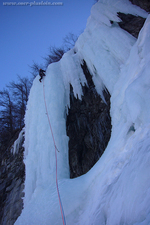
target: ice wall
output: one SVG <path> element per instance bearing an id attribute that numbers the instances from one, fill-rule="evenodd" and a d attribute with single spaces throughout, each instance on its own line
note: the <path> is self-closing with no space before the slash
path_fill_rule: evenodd
<path id="1" fill-rule="evenodd" d="M 48 110 L 55 139 L 58 150 L 58 175 L 60 192 L 64 208 L 67 224 L 91 225 L 106 224 L 112 225 L 119 224 L 148 224 L 150 221 L 149 195 L 150 177 L 148 172 L 150 163 L 149 130 L 150 114 L 149 99 L 150 81 L 149 76 L 150 66 L 150 51 L 149 47 L 150 25 L 150 17 L 148 17 L 146 23 L 137 40 L 119 27 L 116 22 L 118 21 L 117 12 L 126 12 L 142 16 L 147 17 L 147 13 L 132 4 L 127 0 L 119 1 L 110 0 L 105 2 L 101 0 L 92 8 L 90 17 L 87 23 L 87 27 L 76 43 L 75 48 L 66 53 L 58 63 L 51 64 L 48 68 L 44 80 L 44 88 Z M 55 182 L 55 159 L 54 146 L 46 114 L 43 95 L 43 85 L 38 80 L 38 76 L 34 81 L 30 94 L 25 119 L 25 159 L 26 171 L 24 209 L 16 224 L 26 225 L 30 224 L 43 225 L 49 224 L 58 225 L 62 224 L 56 191 Z M 87 82 L 80 66 L 84 58 L 92 75 L 98 93 L 102 95 L 102 90 L 105 84 L 112 96 L 111 101 L 112 131 L 111 139 L 105 152 L 95 166 L 85 175 L 75 179 L 69 180 L 68 153 L 68 139 L 66 135 L 65 118 L 65 114 L 69 105 L 69 84 L 72 83 L 74 94 L 80 98 L 82 97 L 82 90 L 81 85 Z M 114 21 L 110 24 L 109 20 Z"/>

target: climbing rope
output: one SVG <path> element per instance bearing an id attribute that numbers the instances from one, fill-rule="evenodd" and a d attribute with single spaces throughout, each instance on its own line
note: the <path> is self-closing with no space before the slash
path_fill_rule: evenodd
<path id="1" fill-rule="evenodd" d="M 62 219 L 63 223 L 63 225 L 66 225 L 65 217 L 63 207 L 61 200 L 59 189 L 58 183 L 57 170 L 57 153 L 58 149 L 57 149 L 54 136 L 50 120 L 49 116 L 46 102 L 45 93 L 44 86 L 45 88 L 44 83 L 44 78 L 43 81 L 43 92 L 45 105 L 46 113 L 48 120 L 52 136 L 55 150 L 55 154 L 56 166 L 56 185 L 57 191 L 59 202 L 61 214 Z"/>

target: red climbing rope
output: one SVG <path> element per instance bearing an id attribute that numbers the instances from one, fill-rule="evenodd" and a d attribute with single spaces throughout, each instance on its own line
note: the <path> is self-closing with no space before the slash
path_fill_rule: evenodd
<path id="1" fill-rule="evenodd" d="M 63 223 L 63 225 L 66 225 L 65 217 L 63 207 L 61 200 L 60 195 L 58 184 L 57 171 L 57 153 L 58 149 L 57 149 L 54 136 L 50 120 L 47 107 L 45 95 L 44 86 L 44 78 L 43 81 L 43 92 L 45 105 L 46 111 L 46 115 L 47 115 L 50 128 L 52 136 L 55 149 L 55 153 L 56 167 L 56 183 L 57 191 L 59 202 L 61 214 Z"/>

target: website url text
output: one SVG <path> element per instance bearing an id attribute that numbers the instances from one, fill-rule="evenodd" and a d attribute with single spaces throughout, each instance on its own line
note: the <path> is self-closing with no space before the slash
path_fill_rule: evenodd
<path id="1" fill-rule="evenodd" d="M 34 1 L 32 2 L 3 2 L 3 6 L 62 6 L 63 4 L 63 2 L 54 2 L 42 1 L 38 2 Z"/>

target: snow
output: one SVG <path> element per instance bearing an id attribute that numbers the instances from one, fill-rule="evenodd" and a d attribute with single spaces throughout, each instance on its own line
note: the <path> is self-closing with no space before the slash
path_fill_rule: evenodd
<path id="1" fill-rule="evenodd" d="M 92 7 L 91 14 L 84 31 L 78 39 L 74 48 L 65 54 L 59 62 L 50 65 L 47 70 L 43 85 L 39 81 L 39 77 L 37 76 L 31 89 L 25 117 L 25 154 L 24 158 L 26 170 L 24 208 L 21 215 L 15 223 L 17 225 L 47 225 L 49 224 L 58 225 L 62 224 L 61 216 L 55 182 L 56 169 L 54 145 L 46 113 L 43 94 L 43 86 L 49 115 L 57 148 L 58 168 L 58 181 L 61 198 L 64 209 L 66 220 L 66 224 L 75 225 L 105 225 L 128 224 L 145 225 L 150 224 L 150 173 L 150 97 L 150 46 L 149 42 L 150 36 L 150 16 L 138 7 L 134 6 L 128 1 L 101 0 Z M 69 103 L 70 82 L 72 84 L 74 93 L 78 98 L 82 98 L 82 91 L 81 84 L 87 83 L 80 65 L 84 59 L 93 77 L 93 80 L 100 96 L 105 85 L 111 95 L 111 106 L 112 132 L 110 140 L 106 149 L 102 156 L 89 172 L 82 176 L 74 179 L 69 179 L 68 150 L 68 138 L 66 134 L 66 125 L 65 117 Z M 139 35 L 137 40 L 129 34 L 121 29 L 116 23 L 119 20 L 117 16 L 117 11 L 147 17 L 145 24 Z M 109 20 L 116 21 L 111 25 Z"/>

